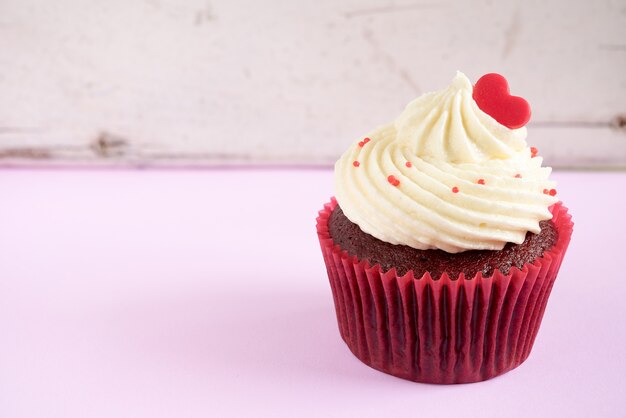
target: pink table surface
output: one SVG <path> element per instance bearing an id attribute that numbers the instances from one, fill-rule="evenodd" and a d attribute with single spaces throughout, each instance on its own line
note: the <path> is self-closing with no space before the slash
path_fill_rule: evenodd
<path id="1" fill-rule="evenodd" d="M 550 300 L 533 352 L 521 367 L 501 377 L 479 384 L 440 386 L 407 382 L 370 369 L 353 357 L 339 336 L 330 291 L 315 232 L 315 214 L 332 193 L 332 176 L 329 170 L 80 171 L 2 170 L 0 180 L 0 417 L 241 417 L 245 416 L 330 417 L 476 416 L 485 417 L 623 417 L 626 413 L 626 289 L 623 236 L 626 231 L 626 173 L 554 173 L 560 196 L 572 212 L 576 224 L 572 242 Z"/>

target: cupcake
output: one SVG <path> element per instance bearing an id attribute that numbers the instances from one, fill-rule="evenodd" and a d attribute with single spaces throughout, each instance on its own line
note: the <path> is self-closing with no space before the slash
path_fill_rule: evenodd
<path id="1" fill-rule="evenodd" d="M 394 122 L 379 128 L 354 143 L 335 164 L 335 195 L 318 215 L 317 230 L 332 292 L 340 334 L 354 355 L 369 366 L 389 374 L 414 381 L 443 384 L 477 382 L 495 377 L 516 367 L 529 357 L 548 299 L 572 233 L 571 217 L 556 195 L 555 183 L 548 179 L 552 169 L 542 166 L 542 158 L 526 141 L 530 107 L 524 99 L 510 95 L 506 79 L 494 73 L 482 77 L 474 87 L 464 74 L 458 73 L 449 86 L 438 92 L 428 93 L 412 101 Z"/>

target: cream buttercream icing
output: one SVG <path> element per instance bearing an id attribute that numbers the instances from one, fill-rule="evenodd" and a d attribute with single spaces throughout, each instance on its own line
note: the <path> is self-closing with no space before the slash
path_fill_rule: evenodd
<path id="1" fill-rule="evenodd" d="M 526 142 L 527 128 L 509 129 L 481 110 L 472 97 L 473 86 L 465 75 L 459 72 L 450 85 L 442 91 L 426 94 L 411 102 L 396 120 L 373 131 L 365 139 L 355 142 L 335 164 L 336 198 L 346 216 L 365 232 L 385 242 L 407 245 L 419 249 L 439 249 L 453 253 L 475 249 L 500 250 L 507 242 L 522 243 L 528 231 L 539 233 L 539 221 L 552 218 L 548 207 L 558 201 L 554 194 L 555 183 L 548 179 L 552 168 L 542 166 L 542 158 L 534 155 Z"/>

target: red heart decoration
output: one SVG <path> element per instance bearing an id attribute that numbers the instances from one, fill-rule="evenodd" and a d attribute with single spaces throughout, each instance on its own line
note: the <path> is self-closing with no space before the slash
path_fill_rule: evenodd
<path id="1" fill-rule="evenodd" d="M 476 82 L 473 92 L 473 98 L 476 102 L 479 108 L 491 116 L 499 123 L 511 129 L 521 128 L 529 121 L 531 114 L 531 109 L 529 103 L 524 99 L 520 97 L 510 95 L 509 87 L 507 81 L 502 75 L 495 73 L 491 73 L 483 76 Z"/>

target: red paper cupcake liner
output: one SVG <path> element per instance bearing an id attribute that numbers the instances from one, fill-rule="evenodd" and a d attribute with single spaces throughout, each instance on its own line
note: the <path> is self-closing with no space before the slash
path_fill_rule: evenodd
<path id="1" fill-rule="evenodd" d="M 445 273 L 438 279 L 433 279 L 428 272 L 416 278 L 411 271 L 399 277 L 394 268 L 384 273 L 378 264 L 371 266 L 369 262 L 350 255 L 335 244 L 329 234 L 328 219 L 338 202 L 333 198 L 319 213 L 317 220 L 317 231 L 332 291 L 340 334 L 354 355 L 366 364 L 376 369 L 395 376 L 415 381 L 442 384 L 475 382 L 489 379 L 504 373 L 520 365 L 530 354 L 553 285 L 571 237 L 573 224 L 566 208 L 559 202 L 550 208 L 558 234 L 557 243 L 541 257 L 519 269 L 514 266 L 506 276 L 497 269 L 491 277 L 483 278 L 481 271 L 469 279 L 461 275 L 453 280 Z"/>

